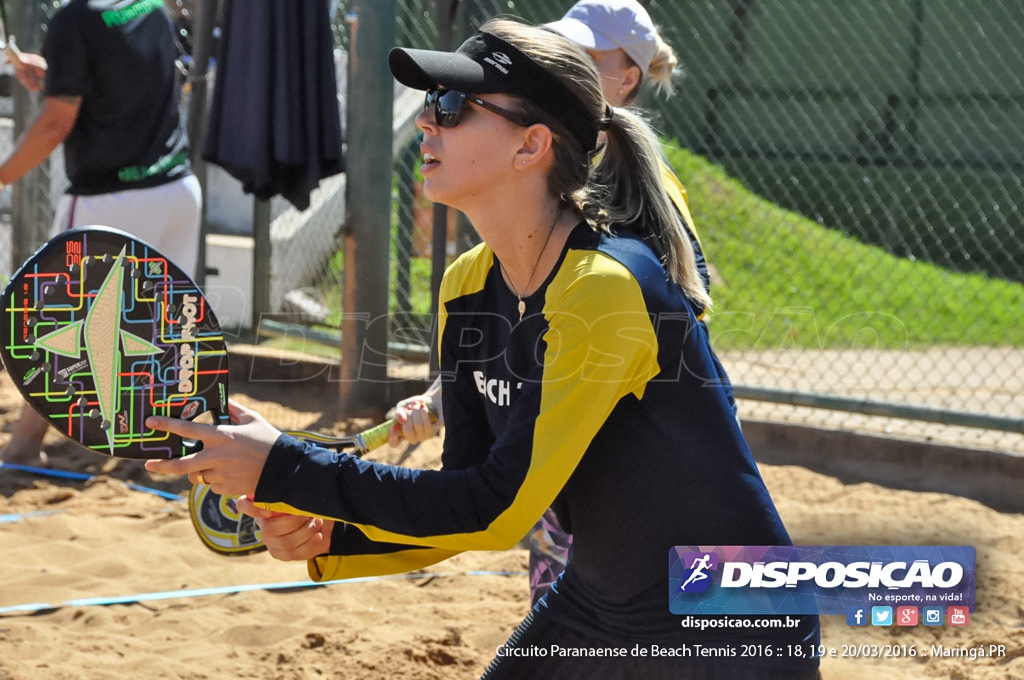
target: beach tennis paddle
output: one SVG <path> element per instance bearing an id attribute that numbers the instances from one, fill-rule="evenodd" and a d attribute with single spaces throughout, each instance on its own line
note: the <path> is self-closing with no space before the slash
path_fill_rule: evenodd
<path id="1" fill-rule="evenodd" d="M 67 438 L 99 453 L 119 458 L 144 459 L 181 457 L 200 450 L 201 442 L 184 441 L 179 435 L 148 429 L 144 422 L 150 414 L 189 420 L 209 411 L 218 424 L 228 424 L 228 356 L 221 328 L 203 293 L 191 278 L 153 247 L 127 233 L 98 225 L 67 230 L 48 241 L 21 266 L 0 295 L 0 358 L 26 402 Z M 205 545 L 222 554 L 247 554 L 264 548 L 252 519 L 237 512 L 234 499 L 213 493 L 207 485 L 195 485 L 190 493 L 189 507 L 194 527 Z M 293 435 L 322 445 L 360 455 L 383 444 L 395 423 L 394 419 L 347 438 L 293 430 Z"/>
<path id="2" fill-rule="evenodd" d="M 190 489 L 187 502 L 192 525 L 203 544 L 214 552 L 224 555 L 246 555 L 266 550 L 266 546 L 262 541 L 262 536 L 254 518 L 238 511 L 236 497 L 217 494 L 212 491 L 209 485 L 196 483 Z"/>
<path id="3" fill-rule="evenodd" d="M 237 511 L 236 497 L 220 495 L 212 491 L 208 484 L 194 484 L 190 491 L 188 501 L 190 517 L 194 528 L 204 545 L 214 552 L 224 555 L 246 555 L 266 550 L 260 531 L 253 518 Z M 390 430 L 398 423 L 392 418 L 376 426 L 351 436 L 335 437 L 304 430 L 290 430 L 285 433 L 300 439 L 357 456 L 361 456 L 387 443 Z M 432 418 L 436 420 L 436 415 L 432 413 Z"/>
<path id="4" fill-rule="evenodd" d="M 190 420 L 209 411 L 218 423 L 229 423 L 227 350 L 220 326 L 202 291 L 187 274 L 150 245 L 124 232 L 92 225 L 61 232 L 36 251 L 13 276 L 0 295 L 0 358 L 26 402 L 66 437 L 95 452 L 119 458 L 144 459 L 180 457 L 198 450 L 199 444 L 185 441 L 180 436 L 147 428 L 144 422 L 150 414 Z"/>

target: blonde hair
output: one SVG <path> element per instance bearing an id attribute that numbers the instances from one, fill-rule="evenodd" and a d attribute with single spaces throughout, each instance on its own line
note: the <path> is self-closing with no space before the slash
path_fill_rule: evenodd
<path id="1" fill-rule="evenodd" d="M 677 55 L 671 47 L 662 39 L 660 35 L 656 35 L 656 51 L 646 71 L 623 51 L 623 57 L 628 65 L 636 66 L 640 69 L 641 77 L 624 99 L 624 104 L 632 104 L 639 96 L 645 77 L 650 79 L 657 93 L 666 97 L 671 97 L 675 90 L 674 80 L 681 72 Z"/>
<path id="2" fill-rule="evenodd" d="M 554 159 L 547 181 L 549 193 L 570 204 L 595 230 L 611 234 L 620 229 L 628 230 L 642 238 L 661 259 L 669 278 L 680 286 L 691 300 L 705 309 L 711 308 L 711 300 L 698 274 L 693 248 L 681 218 L 663 187 L 660 170 L 660 148 L 658 138 L 637 109 L 611 107 L 604 101 L 600 76 L 587 52 L 575 43 L 552 31 L 505 19 L 492 19 L 479 28 L 510 43 L 555 77 L 575 96 L 606 132 L 607 141 L 599 163 L 591 164 L 590 151 L 583 149 L 563 124 L 532 102 L 522 97 L 515 98 L 524 114 L 547 125 L 552 130 Z"/>
<path id="3" fill-rule="evenodd" d="M 674 95 L 674 84 L 673 80 L 680 72 L 678 58 L 674 51 L 658 34 L 656 37 L 657 45 L 655 54 L 647 70 L 647 75 L 658 93 L 668 97 Z M 634 91 L 639 89 L 639 85 Z"/>

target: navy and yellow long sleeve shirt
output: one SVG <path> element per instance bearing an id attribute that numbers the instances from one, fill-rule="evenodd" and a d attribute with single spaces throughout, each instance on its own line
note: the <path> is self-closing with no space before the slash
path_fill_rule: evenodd
<path id="1" fill-rule="evenodd" d="M 440 353 L 446 430 L 441 470 L 414 470 L 365 461 L 282 436 L 271 451 L 255 496 L 275 509 L 338 519 L 330 554 L 310 561 L 311 577 L 324 580 L 398 572 L 431 564 L 465 550 L 507 549 L 515 545 L 552 504 L 574 542 L 566 572 L 547 600 L 547 613 L 574 627 L 608 639 L 681 639 L 679 619 L 667 610 L 667 552 L 674 545 L 786 545 L 790 542 L 732 412 L 702 325 L 680 288 L 669 281 L 657 256 L 637 237 L 603 235 L 580 223 L 569 237 L 554 271 L 526 303 L 526 314 L 520 321 L 517 300 L 505 284 L 493 252 L 484 244 L 460 257 L 446 272 L 441 292 Z M 757 631 L 752 637 L 806 642 L 817 634 L 816 619 L 798 630 Z M 712 632 L 695 634 L 706 642 Z M 723 631 L 733 641 L 736 629 Z"/>

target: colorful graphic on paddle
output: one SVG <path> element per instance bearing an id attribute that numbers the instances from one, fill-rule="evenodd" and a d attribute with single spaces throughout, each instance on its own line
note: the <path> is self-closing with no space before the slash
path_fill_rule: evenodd
<path id="1" fill-rule="evenodd" d="M 225 555 L 247 555 L 267 549 L 259 529 L 252 518 L 239 512 L 234 497 L 220 495 L 212 491 L 210 485 L 196 483 L 189 492 L 189 511 L 193 526 L 205 546 L 215 552 Z M 361 456 L 387 443 L 389 431 L 397 424 L 393 418 L 352 436 L 334 437 L 304 430 L 286 431 L 290 435 L 335 450 Z"/>
<path id="2" fill-rule="evenodd" d="M 43 246 L 16 272 L 0 296 L 0 357 L 25 400 L 65 436 L 94 451 L 119 458 L 144 459 L 181 457 L 196 449 L 178 436 L 149 429 L 143 424 L 150 414 L 191 420 L 209 410 L 218 422 L 227 422 L 227 355 L 223 335 L 210 305 L 191 278 L 149 245 L 125 233 L 105 227 L 83 227 L 61 233 Z"/>

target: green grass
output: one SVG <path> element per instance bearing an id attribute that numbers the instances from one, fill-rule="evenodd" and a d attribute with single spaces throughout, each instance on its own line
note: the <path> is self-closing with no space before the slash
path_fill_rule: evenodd
<path id="1" fill-rule="evenodd" d="M 747 189 L 718 166 L 685 150 L 668 149 L 669 159 L 690 194 L 691 208 L 707 257 L 718 274 L 711 291 L 716 305 L 709 320 L 716 349 L 830 348 L 899 349 L 949 345 L 1024 346 L 1024 286 L 976 274 L 959 274 L 929 263 L 897 257 L 779 206 Z M 416 256 L 411 262 L 411 303 L 414 320 L 404 318 L 402 323 L 423 323 L 425 333 L 430 311 L 430 259 Z M 321 286 L 328 306 L 334 313 L 326 325 L 336 327 L 340 324 L 343 254 L 339 251 L 329 265 Z M 393 293 L 390 311 L 396 312 Z"/>
<path id="2" fill-rule="evenodd" d="M 410 305 L 414 314 L 425 316 L 429 314 L 431 305 L 430 285 L 432 264 L 430 257 L 412 257 L 410 263 Z M 392 299 L 391 307 L 394 312 L 396 304 Z"/>
<path id="3" fill-rule="evenodd" d="M 899 258 L 778 206 L 753 193 L 719 167 L 685 150 L 669 149 L 669 159 L 689 193 L 694 219 L 708 259 L 721 277 L 712 286 L 715 309 L 709 322 L 718 349 L 835 348 L 895 349 L 941 345 L 1024 346 L 1024 286 L 975 274 L 955 273 L 929 263 Z"/>
<path id="4" fill-rule="evenodd" d="M 405 329 L 400 340 L 404 342 L 427 342 L 429 338 L 430 325 L 431 296 L 430 285 L 432 263 L 429 257 L 410 257 L 409 298 L 412 316 L 404 315 L 395 317 Z M 325 329 L 339 330 L 342 322 L 343 294 L 344 251 L 338 250 L 328 262 L 325 272 L 317 286 L 330 313 L 325 322 Z M 389 312 L 393 315 L 397 315 L 398 307 L 394 288 L 397 277 L 396 253 L 392 251 L 390 280 L 392 289 L 389 295 Z"/>

